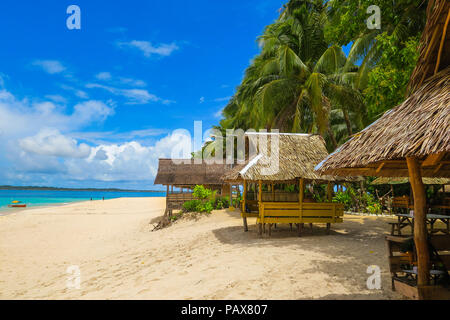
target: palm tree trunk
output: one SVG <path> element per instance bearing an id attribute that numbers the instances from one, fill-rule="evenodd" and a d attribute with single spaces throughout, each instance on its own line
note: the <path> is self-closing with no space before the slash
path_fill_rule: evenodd
<path id="1" fill-rule="evenodd" d="M 344 119 L 346 123 L 348 134 L 350 136 L 352 136 L 353 135 L 352 130 L 351 122 L 350 121 L 348 111 L 346 109 L 342 109 L 344 117 Z"/>
<path id="2" fill-rule="evenodd" d="M 333 150 L 337 149 L 338 146 L 337 143 L 336 139 L 332 130 L 331 127 L 330 123 L 328 123 L 327 128 L 327 132 L 330 138 L 331 142 L 333 146 Z"/>

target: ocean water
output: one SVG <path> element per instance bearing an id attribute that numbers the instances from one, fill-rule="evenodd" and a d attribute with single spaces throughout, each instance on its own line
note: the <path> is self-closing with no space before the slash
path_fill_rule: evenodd
<path id="1" fill-rule="evenodd" d="M 32 190 L 0 190 L 0 210 L 3 214 L 8 211 L 20 210 L 17 208 L 8 208 L 8 204 L 15 200 L 19 201 L 29 207 L 44 206 L 86 201 L 91 199 L 95 200 L 110 199 L 125 197 L 165 197 L 165 192 L 125 192 L 103 191 L 54 191 Z"/>

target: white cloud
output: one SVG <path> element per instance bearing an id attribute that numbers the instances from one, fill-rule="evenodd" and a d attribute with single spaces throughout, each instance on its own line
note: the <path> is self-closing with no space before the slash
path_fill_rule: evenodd
<path id="1" fill-rule="evenodd" d="M 146 57 L 151 57 L 152 55 L 165 56 L 163 57 L 169 56 L 175 51 L 179 49 L 179 48 L 175 43 L 167 44 L 162 43 L 155 46 L 150 42 L 146 41 L 133 40 L 128 42 L 117 42 L 118 47 L 123 48 L 132 48 L 140 50 L 144 55 Z"/>
<path id="2" fill-rule="evenodd" d="M 201 98 L 199 100 L 201 104 L 205 102 L 205 97 L 201 96 L 203 97 L 199 97 Z"/>
<path id="3" fill-rule="evenodd" d="M 29 153 L 41 155 L 68 158 L 87 158 L 91 152 L 91 147 L 84 143 L 78 144 L 77 140 L 62 135 L 57 129 L 43 128 L 34 136 L 24 138 L 19 141 L 19 146 L 25 151 Z"/>
<path id="4" fill-rule="evenodd" d="M 221 102 L 230 100 L 232 98 L 231 96 L 227 96 L 227 97 L 218 98 L 214 99 L 214 102 Z"/>
<path id="5" fill-rule="evenodd" d="M 216 118 L 220 118 L 222 117 L 222 113 L 224 108 L 222 108 L 219 110 L 215 113 L 214 112 L 214 117 Z"/>
<path id="6" fill-rule="evenodd" d="M 65 90 L 69 91 L 75 94 L 78 98 L 87 99 L 89 98 L 88 94 L 84 91 L 71 86 L 65 85 L 66 84 L 61 84 L 60 87 Z"/>
<path id="7" fill-rule="evenodd" d="M 155 95 L 150 93 L 144 89 L 124 89 L 103 85 L 94 83 L 90 83 L 85 86 L 88 88 L 99 88 L 107 91 L 114 95 L 123 97 L 127 99 L 127 104 L 147 104 L 151 102 L 160 102 L 164 104 L 169 104 L 174 102 L 174 101 L 163 99 Z"/>
<path id="8" fill-rule="evenodd" d="M 33 63 L 34 66 L 38 66 L 39 67 L 46 72 L 50 74 L 57 74 L 62 72 L 66 70 L 66 67 L 60 62 L 56 60 L 35 60 Z"/>
<path id="9" fill-rule="evenodd" d="M 75 177 L 80 180 L 90 180 L 110 182 L 123 182 L 138 181 L 143 182 L 150 186 L 156 175 L 159 158 L 168 158 L 172 156 L 173 149 L 180 144 L 191 145 L 191 136 L 174 132 L 159 140 L 153 146 L 144 146 L 138 142 L 134 141 L 126 142 L 119 144 L 100 145 L 92 149 L 90 156 L 86 159 L 70 159 L 66 161 L 68 175 Z"/>
<path id="10" fill-rule="evenodd" d="M 95 77 L 100 80 L 110 80 L 112 78 L 111 73 L 107 72 L 101 72 L 97 74 L 96 73 Z"/>
<path id="11" fill-rule="evenodd" d="M 114 76 L 109 72 L 101 72 L 97 74 L 96 73 L 95 78 L 98 80 L 102 81 L 116 85 L 125 85 L 137 87 L 145 87 L 148 85 L 142 80 L 131 78 L 126 77 Z"/>
<path id="12" fill-rule="evenodd" d="M 19 99 L 6 90 L 0 90 L 0 168 L 0 180 L 10 184 L 70 186 L 78 187 L 85 186 L 135 188 L 152 188 L 158 165 L 158 158 L 175 156 L 180 153 L 173 153 L 182 146 L 187 146 L 186 153 L 179 156 L 190 156 L 191 136 L 179 132 L 168 134 L 157 140 L 137 141 L 146 137 L 156 137 L 168 132 L 161 129 L 145 129 L 119 133 L 113 132 L 82 132 L 85 128 L 101 122 L 114 113 L 114 109 L 101 101 L 87 101 L 76 104 L 73 108 L 59 105 L 52 101 L 47 101 L 36 103 L 30 98 Z M 120 141 L 113 143 L 105 142 L 93 143 L 90 138 L 108 137 Z"/>
<path id="13" fill-rule="evenodd" d="M 60 103 L 64 104 L 67 103 L 67 99 L 64 97 L 60 95 L 55 94 L 57 95 L 46 95 L 45 98 L 50 100 L 56 103 Z"/>

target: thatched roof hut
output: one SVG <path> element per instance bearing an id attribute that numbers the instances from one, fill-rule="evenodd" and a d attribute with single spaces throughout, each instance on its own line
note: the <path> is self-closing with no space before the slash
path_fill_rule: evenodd
<path id="1" fill-rule="evenodd" d="M 441 167 L 433 166 L 423 167 L 423 176 L 430 177 L 450 177 L 450 160 L 448 152 L 450 152 L 450 69 L 449 67 L 427 80 L 424 85 L 400 105 L 385 113 L 381 118 L 359 133 L 355 135 L 315 168 L 321 173 L 341 175 L 392 176 L 403 177 L 408 176 L 408 170 L 404 161 L 395 161 L 409 157 L 415 157 L 423 159 L 430 154 L 448 153 L 441 156 Z"/>
<path id="2" fill-rule="evenodd" d="M 177 164 L 171 159 L 159 159 L 159 163 L 158 172 L 154 184 L 168 185 L 172 185 L 176 187 L 183 187 L 199 185 L 208 185 L 221 186 L 224 182 L 220 179 L 225 172 L 230 169 L 230 165 L 224 164 L 208 164 L 204 162 L 200 164 L 195 164 L 193 159 L 189 160 L 177 160 Z"/>
<path id="3" fill-rule="evenodd" d="M 325 145 L 324 139 L 319 135 L 286 133 L 280 133 L 276 134 L 270 133 L 259 133 L 247 132 L 246 138 L 256 135 L 256 136 L 267 135 L 267 144 L 269 147 L 269 152 L 263 152 L 265 149 L 258 146 L 258 154 L 249 160 L 245 164 L 237 165 L 222 176 L 224 181 L 233 182 L 241 181 L 245 180 L 250 181 L 294 181 L 298 179 L 302 179 L 312 181 L 341 181 L 346 179 L 329 176 L 322 176 L 314 171 L 314 167 L 328 155 Z M 270 153 L 271 139 L 275 134 L 278 138 L 279 156 L 278 165 L 275 166 Z M 254 139 L 247 139 L 251 141 Z"/>
<path id="4" fill-rule="evenodd" d="M 391 185 L 404 184 L 409 183 L 409 178 L 407 177 L 398 178 L 394 177 L 380 177 L 371 182 L 372 185 Z M 450 184 L 450 179 L 444 178 L 423 178 L 422 180 L 425 185 L 446 185 Z"/>

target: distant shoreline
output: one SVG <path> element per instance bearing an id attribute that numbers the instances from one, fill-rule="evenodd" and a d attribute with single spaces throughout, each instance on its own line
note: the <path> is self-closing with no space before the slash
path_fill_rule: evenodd
<path id="1" fill-rule="evenodd" d="M 47 191 L 90 191 L 113 192 L 131 192 L 154 193 L 159 193 L 165 191 L 159 190 L 131 190 L 125 189 L 109 188 L 105 189 L 97 188 L 63 188 L 51 187 L 29 186 L 13 186 L 3 185 L 5 186 L 0 186 L 0 190 L 23 190 L 32 191 L 36 190 Z"/>

